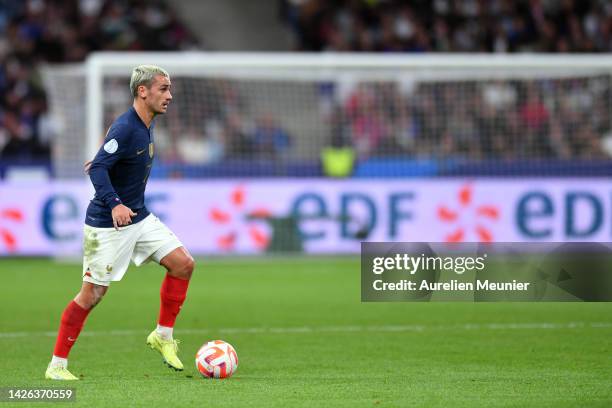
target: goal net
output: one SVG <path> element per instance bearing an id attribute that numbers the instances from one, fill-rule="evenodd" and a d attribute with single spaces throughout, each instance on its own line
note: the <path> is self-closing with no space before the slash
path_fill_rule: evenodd
<path id="1" fill-rule="evenodd" d="M 55 150 L 57 173 L 64 177 L 81 175 L 76 167 L 67 165 L 80 152 L 79 162 L 93 155 L 111 122 L 130 105 L 129 78 L 132 68 L 142 63 L 158 64 L 171 72 L 173 100 L 169 112 L 156 122 L 156 178 L 243 177 L 314 177 L 332 175 L 364 177 L 532 175 L 606 175 L 612 150 L 611 115 L 612 59 L 604 56 L 438 56 L 226 54 L 187 53 L 173 54 L 109 54 L 93 55 L 81 74 L 74 70 L 46 70 L 53 108 L 66 124 Z"/>

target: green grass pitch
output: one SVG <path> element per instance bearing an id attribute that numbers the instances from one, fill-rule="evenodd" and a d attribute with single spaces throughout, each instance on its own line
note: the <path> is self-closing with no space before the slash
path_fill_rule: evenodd
<path id="1" fill-rule="evenodd" d="M 41 259 L 0 259 L 0 387 L 76 386 L 78 402 L 68 406 L 113 407 L 135 406 L 152 407 L 234 407 L 249 406 L 300 407 L 304 406 L 387 407 L 406 406 L 445 407 L 612 407 L 612 303 L 361 303 L 359 262 L 358 258 L 297 258 L 200 260 L 174 334 L 182 341 L 180 353 L 187 369 L 179 374 L 163 366 L 159 356 L 145 346 L 145 337 L 154 326 L 158 310 L 159 288 L 163 273 L 159 266 L 131 267 L 123 281 L 112 285 L 105 299 L 94 309 L 71 355 L 70 368 L 82 381 L 69 384 L 46 381 L 42 378 L 51 353 L 61 311 L 80 287 L 80 266 Z M 226 380 L 208 380 L 199 376 L 192 361 L 198 346 L 211 339 L 223 339 L 236 347 L 241 365 L 234 377 Z"/>

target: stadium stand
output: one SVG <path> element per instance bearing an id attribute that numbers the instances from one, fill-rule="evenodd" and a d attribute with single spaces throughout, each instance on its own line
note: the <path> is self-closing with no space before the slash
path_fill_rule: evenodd
<path id="1" fill-rule="evenodd" d="M 21 163 L 48 166 L 53 139 L 58 130 L 57 125 L 48 113 L 47 96 L 37 69 L 42 63 L 75 63 L 83 61 L 90 52 L 100 50 L 177 50 L 192 49 L 201 45 L 187 27 L 179 20 L 175 12 L 164 1 L 140 1 L 70 0 L 66 1 L 44 0 L 0 2 L 0 122 L 0 157 L 2 161 L 0 176 L 7 166 Z"/>
<path id="2" fill-rule="evenodd" d="M 280 13 L 295 34 L 296 49 L 307 51 L 371 51 L 394 52 L 606 52 L 612 50 L 611 31 L 612 6 L 605 0 L 528 0 L 492 0 L 488 1 L 468 0 L 420 0 L 407 2 L 398 0 L 282 0 Z"/>

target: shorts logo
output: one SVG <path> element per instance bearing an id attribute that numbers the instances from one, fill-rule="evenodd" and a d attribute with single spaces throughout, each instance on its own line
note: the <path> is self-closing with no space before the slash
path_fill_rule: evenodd
<path id="1" fill-rule="evenodd" d="M 105 143 L 104 145 L 104 149 L 107 153 L 112 154 L 116 152 L 118 148 L 118 142 L 114 138 Z"/>
<path id="2" fill-rule="evenodd" d="M 107 265 L 106 268 L 107 272 L 111 272 L 113 268 L 111 265 Z"/>
<path id="3" fill-rule="evenodd" d="M 141 150 L 137 150 L 136 153 L 138 155 L 140 155 L 146 151 L 148 149 L 143 149 Z"/>

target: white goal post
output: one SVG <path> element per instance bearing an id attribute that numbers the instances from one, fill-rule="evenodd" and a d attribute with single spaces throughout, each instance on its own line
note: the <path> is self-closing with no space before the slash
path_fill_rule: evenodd
<path id="1" fill-rule="evenodd" d="M 128 82 L 132 67 L 142 64 L 153 64 L 161 66 L 168 70 L 172 78 L 219 78 L 240 81 L 275 83 L 281 84 L 307 82 L 336 82 L 342 89 L 342 84 L 375 81 L 394 81 L 402 88 L 410 88 L 421 82 L 449 82 L 453 81 L 480 82 L 503 80 L 528 81 L 539 78 L 578 78 L 584 82 L 585 89 L 593 86 L 583 78 L 597 77 L 612 82 L 612 56 L 599 54 L 578 55 L 572 54 L 539 55 L 525 54 L 429 54 L 425 55 L 353 54 L 327 53 L 311 54 L 275 53 L 224 53 L 202 52 L 126 53 L 93 53 L 86 62 L 86 117 L 87 131 L 85 157 L 92 157 L 98 149 L 101 139 L 108 125 L 104 110 L 113 94 L 103 85 L 106 78 L 119 78 Z M 272 98 L 288 99 L 289 95 L 281 95 L 281 88 L 253 97 L 275 109 L 274 103 L 269 103 Z M 195 86 L 188 91 L 194 93 L 188 97 L 195 101 L 202 97 Z M 299 101 L 295 106 L 296 110 L 307 111 Z M 609 121 L 612 104 L 607 103 Z M 314 122 L 311 115 L 303 121 Z M 287 88 L 287 93 L 294 94 L 293 88 Z M 442 117 L 429 119 L 441 121 Z M 462 103 L 460 98 L 456 103 Z"/>

